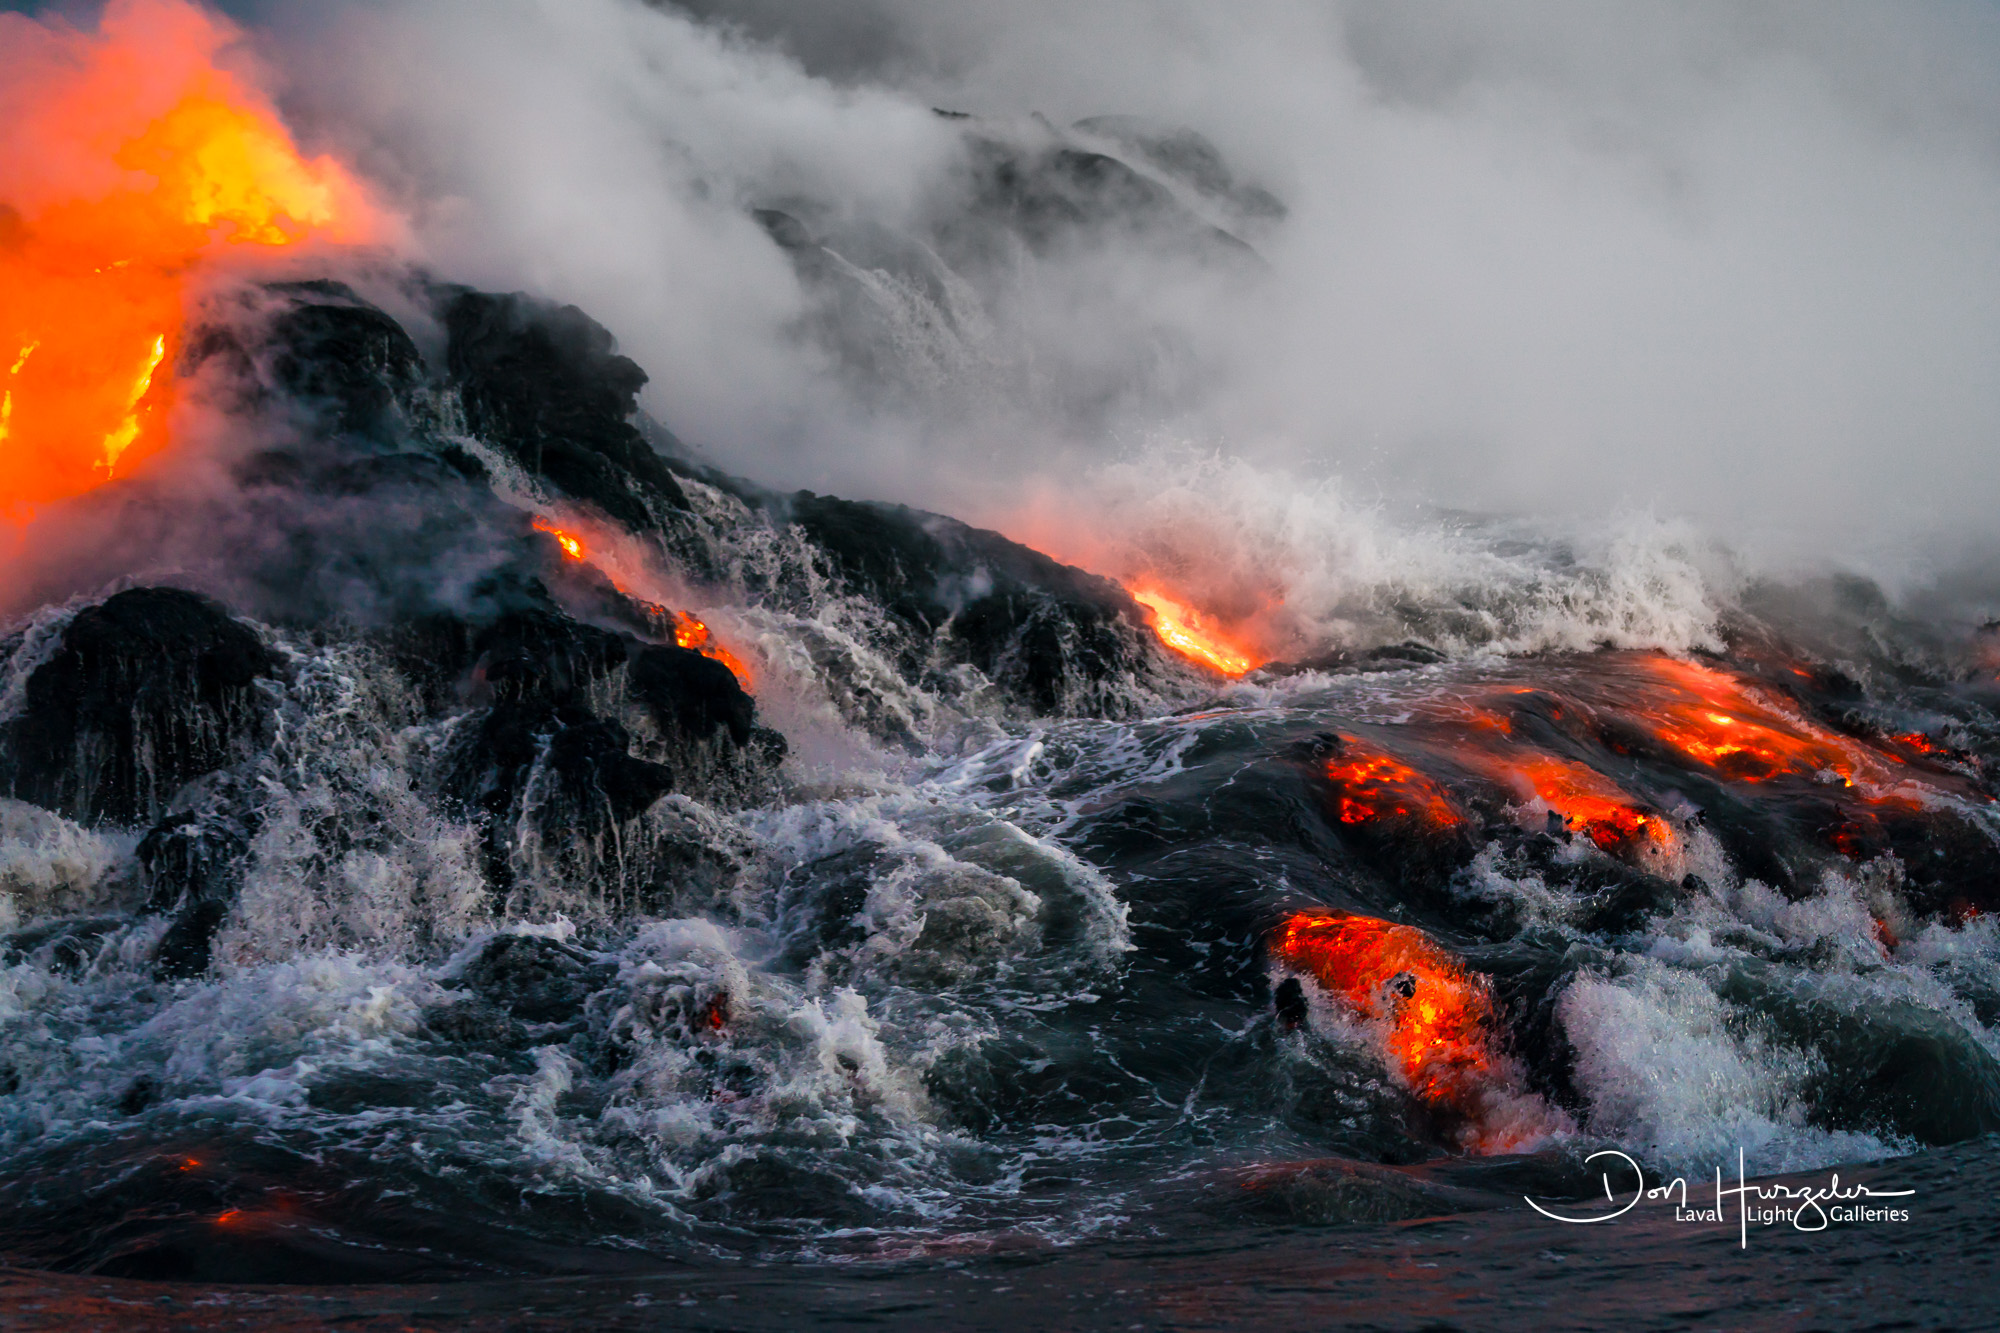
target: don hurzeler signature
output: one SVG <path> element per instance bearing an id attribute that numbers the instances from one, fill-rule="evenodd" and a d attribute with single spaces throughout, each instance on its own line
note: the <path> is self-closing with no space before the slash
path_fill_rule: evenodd
<path id="1" fill-rule="evenodd" d="M 1725 1187 L 1721 1167 L 1716 1167 L 1713 1208 L 1691 1204 L 1686 1179 L 1681 1177 L 1648 1187 L 1641 1165 L 1626 1153 L 1607 1149 L 1590 1154 L 1585 1164 L 1611 1157 L 1630 1171 L 1631 1195 L 1622 1202 L 1611 1181 L 1615 1164 L 1607 1166 L 1601 1177 L 1611 1210 L 1583 1216 L 1566 1215 L 1524 1195 L 1525 1201 L 1541 1215 L 1563 1224 L 1593 1224 L 1611 1221 L 1631 1212 L 1642 1203 L 1672 1205 L 1676 1222 L 1726 1222 L 1727 1201 L 1734 1199 L 1741 1245 L 1747 1248 L 1748 1226 L 1787 1222 L 1799 1231 L 1821 1231 L 1833 1223 L 1908 1221 L 1908 1208 L 1879 1205 L 1874 1201 L 1914 1197 L 1916 1190 L 1881 1190 L 1858 1184 L 1843 1185 L 1835 1172 L 1825 1186 L 1746 1182 L 1745 1153 L 1739 1148 L 1737 1185 Z"/>

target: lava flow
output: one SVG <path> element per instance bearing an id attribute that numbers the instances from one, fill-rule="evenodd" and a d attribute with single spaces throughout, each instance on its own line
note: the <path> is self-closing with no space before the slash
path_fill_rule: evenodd
<path id="1" fill-rule="evenodd" d="M 1339 753 L 1324 765 L 1324 775 L 1333 784 L 1336 815 L 1341 824 L 1356 825 L 1411 823 L 1429 830 L 1456 826 L 1463 820 L 1455 805 L 1434 782 L 1387 753 L 1351 739 L 1341 739 Z"/>
<path id="2" fill-rule="evenodd" d="M 1899 757 L 1823 729 L 1799 715 L 1758 697 L 1731 675 L 1703 665 L 1657 656 L 1645 660 L 1646 669 L 1660 687 L 1638 717 L 1655 739 L 1691 760 L 1737 782 L 1755 783 L 1786 775 L 1806 777 L 1828 775 L 1847 787 L 1862 781 L 1880 789 L 1902 778 L 1895 768 L 1905 762 Z"/>
<path id="3" fill-rule="evenodd" d="M 607 566 L 607 562 L 593 557 L 580 533 L 559 526 L 545 517 L 537 516 L 532 520 L 532 528 L 551 536 L 567 560 L 589 565 L 609 580 L 617 591 L 639 602 L 671 624 L 677 646 L 695 651 L 727 667 L 746 691 L 752 688 L 751 672 L 743 661 L 715 640 L 708 626 L 691 613 L 671 610 L 654 598 L 642 596 L 631 585 L 631 581 Z"/>
<path id="4" fill-rule="evenodd" d="M 1385 1025 L 1387 1051 L 1409 1087 L 1424 1101 L 1469 1115 L 1497 1076 L 1493 1044 L 1494 1011 L 1488 985 L 1418 929 L 1368 917 L 1322 912 L 1298 912 L 1288 917 L 1270 937 L 1270 952 L 1283 965 L 1309 975 L 1356 1017 Z"/>
<path id="5" fill-rule="evenodd" d="M 1153 631 L 1164 645 L 1183 656 L 1228 677 L 1240 677 L 1262 664 L 1262 659 L 1214 625 L 1196 609 L 1150 586 L 1139 585 L 1128 588 L 1134 599 L 1148 610 Z"/>
<path id="6" fill-rule="evenodd" d="M 183 0 L 112 0 L 95 34 L 17 14 L 0 14 L 0 389 L 0 509 L 21 518 L 36 505 L 87 491 L 160 447 L 168 377 L 161 373 L 177 344 L 187 283 L 199 266 L 233 250 L 290 246 L 313 237 L 343 243 L 369 240 L 380 232 L 379 218 L 349 175 L 329 157 L 304 158 L 264 94 L 220 63 L 237 36 L 226 22 Z"/>

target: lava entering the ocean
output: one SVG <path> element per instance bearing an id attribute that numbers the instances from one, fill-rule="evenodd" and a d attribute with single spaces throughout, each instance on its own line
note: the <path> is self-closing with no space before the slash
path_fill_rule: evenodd
<path id="1" fill-rule="evenodd" d="M 550 535 L 567 560 L 590 566 L 604 576 L 618 592 L 639 602 L 671 626 L 676 646 L 695 651 L 727 667 L 746 691 L 752 689 L 752 676 L 746 664 L 716 640 L 706 623 L 688 612 L 671 610 L 658 599 L 636 591 L 629 571 L 620 571 L 631 562 L 593 557 L 581 533 L 559 526 L 546 517 L 538 515 L 532 519 L 532 529 Z"/>
<path id="2" fill-rule="evenodd" d="M 1326 762 L 1323 772 L 1335 788 L 1334 799 L 1338 821 L 1346 825 L 1360 825 L 1409 823 L 1431 830 L 1454 827 L 1463 821 L 1456 806 L 1433 781 L 1385 752 L 1343 737 L 1338 754 Z"/>
<path id="3" fill-rule="evenodd" d="M 1496 1080 L 1492 1000 L 1485 979 L 1469 971 L 1419 929 L 1368 917 L 1324 912 L 1297 912 L 1288 917 L 1270 937 L 1270 951 L 1281 964 L 1309 975 L 1356 1017 L 1385 1025 L 1387 1050 L 1408 1086 L 1424 1101 L 1465 1114 L 1475 1113 L 1486 1090 Z"/>
<path id="4" fill-rule="evenodd" d="M 1644 659 L 1647 672 L 1661 685 L 1658 695 L 1635 713 L 1656 739 L 1691 760 L 1735 782 L 1759 783 L 1784 775 L 1815 778 L 1828 774 L 1847 787 L 1863 781 L 1880 789 L 1901 780 L 1902 758 L 1824 729 L 1796 713 L 1758 697 L 1740 681 L 1717 669 L 1661 656 Z M 1883 792 L 1871 799 L 1890 799 Z"/>
<path id="5" fill-rule="evenodd" d="M 159 448 L 168 379 L 160 373 L 177 344 L 188 277 L 201 265 L 236 248 L 290 246 L 314 237 L 346 244 L 371 239 L 381 231 L 379 218 L 347 171 L 329 157 L 304 158 L 264 94 L 219 62 L 236 37 L 226 22 L 183 0 L 112 0 L 95 35 L 16 14 L 0 14 L 0 369 L 0 509 L 22 517 L 35 505 L 81 493 Z"/>
<path id="6" fill-rule="evenodd" d="M 1127 588 L 1134 599 L 1147 609 L 1154 632 L 1163 644 L 1180 655 L 1231 678 L 1239 677 L 1261 665 L 1263 659 L 1214 625 L 1196 609 L 1150 586 L 1137 585 Z"/>

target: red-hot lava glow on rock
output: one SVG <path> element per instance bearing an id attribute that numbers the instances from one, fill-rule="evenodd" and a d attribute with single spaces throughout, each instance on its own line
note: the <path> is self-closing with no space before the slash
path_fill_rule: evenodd
<path id="1" fill-rule="evenodd" d="M 263 92 L 223 61 L 236 37 L 227 22 L 184 0 L 111 0 L 95 33 L 15 14 L 0 14 L 0 509 L 21 517 L 35 505 L 77 494 L 112 477 L 161 447 L 169 377 L 161 373 L 176 349 L 188 279 L 200 266 L 233 252 L 294 245 L 313 237 L 341 244 L 377 239 L 383 224 L 355 181 L 331 157 L 304 157 Z"/>
<path id="2" fill-rule="evenodd" d="M 532 521 L 534 529 L 550 535 L 568 559 L 581 562 L 588 561 L 587 553 L 582 539 L 579 535 L 559 527 L 543 517 L 538 516 Z"/>
<path id="3" fill-rule="evenodd" d="M 1428 829 L 1451 828 L 1461 823 L 1463 818 L 1455 805 L 1433 781 L 1387 753 L 1348 738 L 1341 742 L 1340 752 L 1324 765 L 1324 774 L 1334 788 L 1334 809 L 1339 822 L 1349 826 L 1383 823 L 1412 823 Z"/>
<path id="4" fill-rule="evenodd" d="M 645 581 L 626 568 L 632 561 L 593 555 L 583 535 L 574 529 L 560 526 L 546 517 L 537 514 L 532 521 L 533 528 L 550 536 L 567 560 L 591 566 L 601 574 L 621 593 L 637 601 L 670 625 L 677 646 L 695 651 L 727 667 L 746 691 L 752 688 L 752 674 L 745 663 L 716 640 L 706 623 L 688 612 L 671 610 L 639 584 Z"/>
<path id="5" fill-rule="evenodd" d="M 1385 1026 L 1388 1052 L 1409 1087 L 1424 1101 L 1471 1115 L 1496 1078 L 1493 1002 L 1486 979 L 1470 971 L 1418 929 L 1368 917 L 1321 912 L 1299 912 L 1288 917 L 1269 938 L 1270 952 L 1281 965 L 1308 975 L 1355 1016 Z"/>
<path id="6" fill-rule="evenodd" d="M 1584 835 L 1603 852 L 1670 852 L 1677 844 L 1676 834 L 1661 815 L 1644 807 L 1615 783 L 1588 766 L 1547 753 L 1510 747 L 1510 753 L 1496 750 L 1474 751 L 1463 756 L 1467 767 L 1485 771 L 1493 780 L 1518 788 L 1524 786 L 1562 821 L 1564 829 Z"/>
<path id="7" fill-rule="evenodd" d="M 1912 796 L 1886 789 L 1905 780 L 1902 757 L 1826 729 L 1726 672 L 1700 664 L 1655 655 L 1643 661 L 1659 688 L 1634 704 L 1633 713 L 1657 740 L 1693 762 L 1735 782 L 1760 783 L 1784 776 L 1837 780 L 1843 786 L 1867 785 L 1866 799 L 1874 803 L 1915 804 Z"/>
<path id="8" fill-rule="evenodd" d="M 677 646 L 698 652 L 728 667 L 747 691 L 751 686 L 751 677 L 747 666 L 735 655 L 715 640 L 709 628 L 704 622 L 687 612 L 675 612 L 675 638 Z"/>
<path id="9" fill-rule="evenodd" d="M 1263 663 L 1252 647 L 1238 641 L 1194 608 L 1155 587 L 1141 584 L 1128 586 L 1128 591 L 1150 614 L 1150 623 L 1156 635 L 1164 645 L 1184 657 L 1228 677 L 1240 677 Z"/>

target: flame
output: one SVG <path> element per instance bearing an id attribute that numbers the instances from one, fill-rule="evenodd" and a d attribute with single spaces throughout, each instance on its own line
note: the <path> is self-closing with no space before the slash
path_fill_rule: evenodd
<path id="1" fill-rule="evenodd" d="M 17 348 L 0 393 L 0 505 L 16 512 L 82 492 L 161 447 L 168 394 L 157 373 L 175 348 L 187 284 L 201 266 L 246 249 L 290 246 L 314 237 L 342 243 L 371 239 L 383 223 L 346 171 L 329 157 L 304 158 L 263 93 L 221 61 L 238 36 L 226 22 L 185 0 L 112 0 L 94 34 L 16 14 L 0 14 L 0 347 Z"/>
<path id="2" fill-rule="evenodd" d="M 1133 598 L 1149 611 L 1152 628 L 1162 643 L 1172 650 L 1227 677 L 1240 677 L 1261 664 L 1263 659 L 1210 624 L 1200 612 L 1153 587 L 1132 584 L 1128 589 Z"/>
<path id="3" fill-rule="evenodd" d="M 1283 965 L 1308 974 L 1360 1019 L 1387 1026 L 1386 1046 L 1394 1067 L 1412 1090 L 1423 1100 L 1468 1114 L 1476 1112 L 1498 1076 L 1493 1034 L 1494 1006 L 1486 979 L 1470 971 L 1418 929 L 1373 918 L 1320 912 L 1301 912 L 1289 916 L 1270 937 L 1270 951 Z"/>

